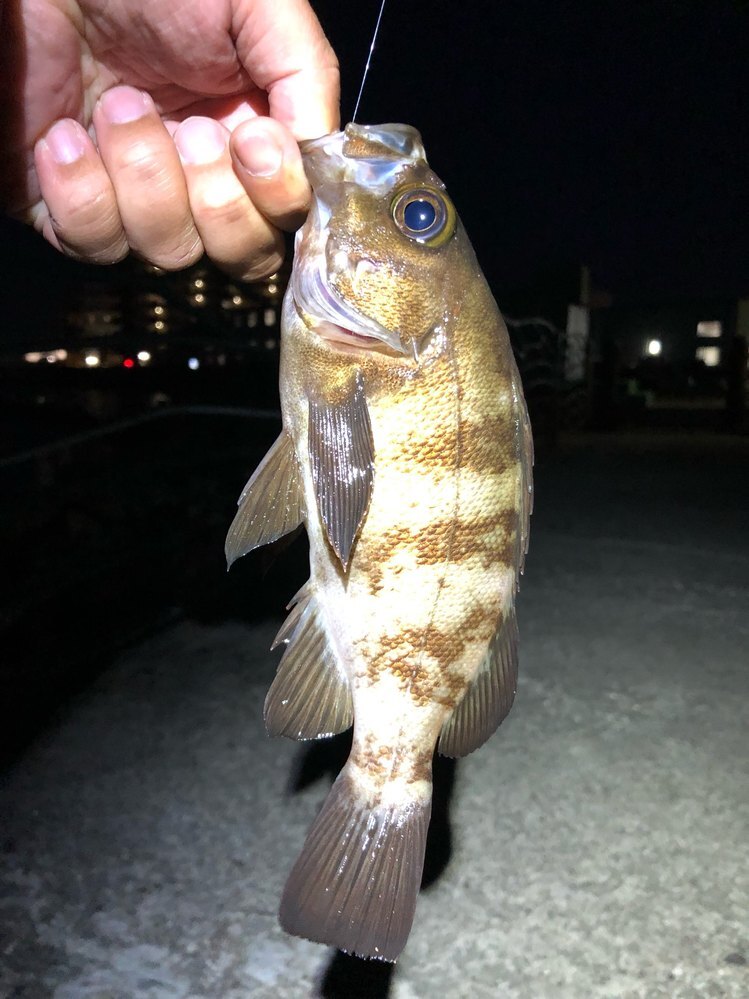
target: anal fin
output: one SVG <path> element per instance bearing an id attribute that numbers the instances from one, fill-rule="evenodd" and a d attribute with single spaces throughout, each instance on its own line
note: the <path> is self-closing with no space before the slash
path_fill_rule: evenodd
<path id="1" fill-rule="evenodd" d="M 342 668 L 326 634 L 316 599 L 305 585 L 290 604 L 291 610 L 273 644 L 273 649 L 284 642 L 287 646 L 266 699 L 264 713 L 266 728 L 270 735 L 282 735 L 299 740 L 320 738 L 340 733 L 348 729 L 353 724 L 353 705 L 350 682 Z"/>
<path id="2" fill-rule="evenodd" d="M 303 515 L 302 492 L 297 460 L 291 438 L 283 430 L 247 483 L 238 501 L 238 510 L 229 529 L 225 544 L 225 551 L 228 568 L 237 559 L 260 546 L 272 542 L 296 529 L 301 524 Z"/>
<path id="3" fill-rule="evenodd" d="M 514 606 L 512 605 L 493 638 L 477 674 L 465 694 L 443 726 L 437 749 L 441 755 L 449 757 L 464 757 L 480 747 L 494 732 L 510 711 L 516 691 L 518 664 L 518 632 Z"/>
<path id="4" fill-rule="evenodd" d="M 431 807 L 430 802 L 421 800 L 373 806 L 361 797 L 356 784 L 344 768 L 332 788 L 306 839 L 303 849 L 289 876 L 282 898 L 279 916 L 281 925 L 287 932 L 360 956 L 394 962 L 405 945 L 412 925 L 422 875 L 424 854 Z"/>

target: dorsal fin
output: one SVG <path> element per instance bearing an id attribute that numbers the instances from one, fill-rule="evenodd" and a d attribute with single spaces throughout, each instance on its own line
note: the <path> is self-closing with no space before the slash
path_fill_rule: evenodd
<path id="1" fill-rule="evenodd" d="M 443 726 L 437 749 L 442 756 L 459 757 L 465 756 L 481 746 L 493 733 L 507 715 L 512 705 L 516 690 L 518 662 L 517 650 L 518 642 L 518 633 L 514 606 L 511 605 L 508 613 L 496 631 L 477 674 L 465 694 Z"/>

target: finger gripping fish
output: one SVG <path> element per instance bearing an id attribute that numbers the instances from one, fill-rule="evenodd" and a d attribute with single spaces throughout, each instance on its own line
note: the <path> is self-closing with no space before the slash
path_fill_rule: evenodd
<path id="1" fill-rule="evenodd" d="M 311 213 L 297 237 L 294 267 L 283 307 L 280 387 L 284 430 L 247 484 L 226 540 L 228 562 L 305 524 L 310 546 L 310 579 L 293 600 L 275 644 L 286 646 L 264 708 L 268 733 L 312 740 L 354 728 L 351 754 L 314 823 L 283 893 L 279 918 L 286 931 L 362 956 L 395 961 L 410 933 L 421 878 L 431 803 L 431 770 L 434 748 L 453 758 L 471 753 L 490 736 L 512 707 L 517 675 L 517 629 L 513 600 L 527 547 L 531 497 L 532 442 L 525 401 L 504 324 L 444 185 L 429 168 L 418 132 L 406 125 L 354 126 L 302 145 L 305 166 L 314 194 Z"/>

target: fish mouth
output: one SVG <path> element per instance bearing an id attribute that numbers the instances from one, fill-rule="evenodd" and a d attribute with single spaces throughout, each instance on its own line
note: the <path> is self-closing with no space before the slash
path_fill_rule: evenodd
<path id="1" fill-rule="evenodd" d="M 327 276 L 326 246 L 328 236 L 327 223 L 329 212 L 324 204 L 318 200 L 315 206 L 315 225 L 311 232 L 298 233 L 296 250 L 298 263 L 292 271 L 291 292 L 297 310 L 307 325 L 314 329 L 322 338 L 332 343 L 368 349 L 381 349 L 398 354 L 406 353 L 400 334 L 385 327 L 375 320 L 359 312 L 331 288 Z"/>
<path id="2" fill-rule="evenodd" d="M 382 342 L 369 335 L 363 334 L 323 320 L 316 320 L 313 324 L 314 331 L 323 339 L 338 346 L 360 348 L 369 350 L 381 348 L 385 346 Z"/>

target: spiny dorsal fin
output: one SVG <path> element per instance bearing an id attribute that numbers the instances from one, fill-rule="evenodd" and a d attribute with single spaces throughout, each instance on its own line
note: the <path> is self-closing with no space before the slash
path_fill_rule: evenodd
<path id="1" fill-rule="evenodd" d="M 309 449 L 313 481 L 320 515 L 329 541 L 343 568 L 347 569 L 354 543 L 369 504 L 373 481 L 374 455 L 371 425 L 361 376 L 358 372 L 348 392 L 337 402 L 309 399 Z"/>
<path id="2" fill-rule="evenodd" d="M 285 642 L 287 647 L 265 701 L 264 718 L 269 735 L 281 735 L 300 740 L 320 738 L 344 732 L 353 724 L 353 704 L 350 684 L 326 635 L 317 601 L 305 585 L 290 604 L 291 611 L 275 639 L 272 649 Z"/>
<path id="3" fill-rule="evenodd" d="M 296 455 L 290 438 L 284 430 L 259 465 L 247 483 L 238 501 L 238 511 L 228 531 L 225 547 L 228 568 L 237 559 L 258 547 L 276 540 L 292 531 L 301 524 L 303 514 L 301 485 Z"/>
<path id="4" fill-rule="evenodd" d="M 405 945 L 411 928 L 422 875 L 427 830 L 431 811 L 430 801 L 399 801 L 390 805 L 374 804 L 363 799 L 359 788 L 346 766 L 337 779 L 308 834 L 301 854 L 290 873 L 282 898 L 279 916 L 281 926 L 290 933 L 360 956 L 394 962 Z"/>
<path id="5" fill-rule="evenodd" d="M 477 674 L 462 699 L 444 725 L 439 739 L 438 750 L 441 755 L 449 757 L 464 757 L 481 746 L 493 733 L 507 715 L 512 705 L 516 689 L 518 664 L 517 652 L 518 634 L 514 605 L 511 607 L 492 640 Z"/>

